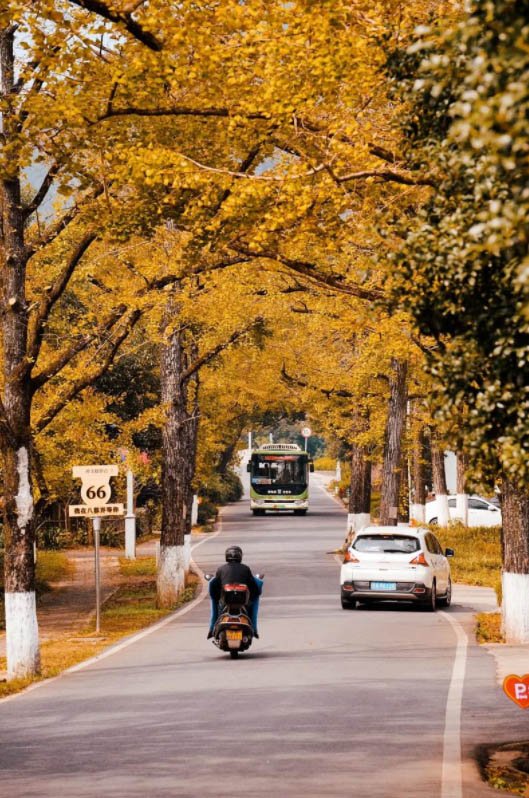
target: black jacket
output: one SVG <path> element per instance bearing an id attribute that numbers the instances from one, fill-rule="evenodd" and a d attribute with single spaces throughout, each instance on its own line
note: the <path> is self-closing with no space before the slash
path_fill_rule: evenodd
<path id="1" fill-rule="evenodd" d="M 232 583 L 245 584 L 249 589 L 251 601 L 259 596 L 259 587 L 249 567 L 242 563 L 233 563 L 229 562 L 219 567 L 215 577 L 218 581 L 218 588 L 215 590 L 217 601 L 220 597 L 221 589 L 224 585 Z"/>

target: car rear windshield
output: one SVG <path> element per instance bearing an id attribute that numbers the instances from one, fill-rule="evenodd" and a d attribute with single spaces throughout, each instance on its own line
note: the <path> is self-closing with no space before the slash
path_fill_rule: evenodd
<path id="1" fill-rule="evenodd" d="M 403 535 L 381 535 L 377 534 L 372 536 L 367 535 L 358 537 L 353 544 L 354 549 L 361 552 L 406 553 L 412 553 L 420 549 L 419 541 L 417 538 Z"/>

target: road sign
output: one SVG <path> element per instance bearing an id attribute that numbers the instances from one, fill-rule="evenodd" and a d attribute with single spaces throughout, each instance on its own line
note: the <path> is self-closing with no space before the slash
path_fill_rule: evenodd
<path id="1" fill-rule="evenodd" d="M 301 435 L 305 438 L 309 438 L 311 436 L 312 432 L 310 428 L 308 427 L 304 427 L 301 431 Z"/>
<path id="2" fill-rule="evenodd" d="M 508 697 L 522 709 L 529 709 L 529 673 L 522 676 L 511 674 L 506 676 L 503 683 L 503 688 Z"/>
<path id="3" fill-rule="evenodd" d="M 73 476 L 82 480 L 81 497 L 85 503 L 90 507 L 100 508 L 109 502 L 111 495 L 110 478 L 118 475 L 119 470 L 117 465 L 92 465 L 90 466 L 74 466 L 72 470 Z"/>
<path id="4" fill-rule="evenodd" d="M 98 506 L 76 505 L 69 505 L 69 516 L 72 517 L 91 517 L 89 518 L 108 516 L 119 517 L 124 515 L 124 506 L 122 503 L 110 504 L 101 504 Z"/>

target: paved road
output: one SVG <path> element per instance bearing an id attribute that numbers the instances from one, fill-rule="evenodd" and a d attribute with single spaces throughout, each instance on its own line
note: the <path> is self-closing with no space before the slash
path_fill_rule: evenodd
<path id="1" fill-rule="evenodd" d="M 196 550 L 195 558 L 204 571 L 214 569 L 228 543 L 241 543 L 253 568 L 266 574 L 260 640 L 240 660 L 232 661 L 205 640 L 208 608 L 205 601 L 180 619 L 82 671 L 71 674 L 0 705 L 0 792 L 8 798 L 174 796 L 182 797 L 250 795 L 254 798 L 332 798 L 355 796 L 362 798 L 436 798 L 440 795 L 446 701 L 453 667 L 456 635 L 445 617 L 406 608 L 341 611 L 338 598 L 336 560 L 327 552 L 342 542 L 344 522 L 343 510 L 320 490 L 316 490 L 311 514 L 305 518 L 282 516 L 251 519 L 246 502 L 226 509 L 222 533 Z M 494 682 L 492 657 L 471 645 L 468 662 L 463 716 L 464 798 L 497 794 L 479 782 L 469 756 L 475 743 L 523 736 L 521 711 L 507 706 Z M 450 613 L 470 629 L 472 593 L 467 589 Z M 442 798 L 457 798 L 457 792 L 445 792 Z"/>

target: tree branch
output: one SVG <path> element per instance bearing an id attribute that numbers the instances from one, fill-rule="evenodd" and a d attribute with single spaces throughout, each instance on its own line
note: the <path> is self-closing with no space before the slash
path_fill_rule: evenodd
<path id="1" fill-rule="evenodd" d="M 110 21 L 124 26 L 131 36 L 152 50 L 158 52 L 163 49 L 163 43 L 153 34 L 147 30 L 133 18 L 130 12 L 121 13 L 115 10 L 114 4 L 109 6 L 101 0 L 69 0 L 70 3 Z"/>
<path id="2" fill-rule="evenodd" d="M 372 302 L 380 300 L 384 297 L 384 292 L 380 289 L 365 289 L 358 285 L 346 282 L 343 276 L 322 273 L 316 264 L 286 257 L 278 253 L 268 252 L 261 252 L 257 253 L 242 249 L 238 246 L 231 246 L 249 258 L 260 258 L 274 261 L 283 265 L 292 271 L 300 274 L 320 286 L 332 288 L 342 293 L 356 297 L 360 299 Z"/>
<path id="3" fill-rule="evenodd" d="M 328 398 L 334 397 L 345 398 L 349 399 L 354 398 L 354 394 L 344 389 L 325 389 L 319 386 L 309 385 L 308 383 L 293 377 L 287 373 L 285 363 L 283 363 L 281 371 L 281 378 L 288 386 L 305 387 L 317 391 L 323 394 Z"/>
<path id="4" fill-rule="evenodd" d="M 404 159 L 387 149 L 379 145 L 373 144 L 369 144 L 368 147 L 370 153 L 376 157 L 389 163 L 395 164 L 400 161 L 402 163 Z"/>
<path id="5" fill-rule="evenodd" d="M 430 177 L 422 177 L 414 178 L 387 169 L 385 170 L 368 170 L 360 171 L 341 176 L 335 176 L 336 181 L 341 184 L 351 181 L 361 180 L 373 177 L 377 177 L 386 182 L 394 182 L 405 185 L 428 186 L 435 188 L 438 184 Z"/>
<path id="6" fill-rule="evenodd" d="M 105 333 L 109 333 L 126 312 L 126 305 L 121 305 L 113 311 L 110 315 L 95 331 L 80 338 L 69 347 L 57 356 L 47 367 L 36 374 L 31 381 L 31 389 L 33 393 L 39 389 L 66 367 L 76 355 L 87 349 L 91 344 L 102 339 Z"/>
<path id="7" fill-rule="evenodd" d="M 270 121 L 270 115 L 266 113 L 262 112 L 239 113 L 224 107 L 194 108 L 187 106 L 176 106 L 168 108 L 146 108 L 132 106 L 124 108 L 113 108 L 98 116 L 91 124 L 95 124 L 115 117 L 132 116 L 150 117 L 183 116 L 225 118 L 239 115 L 248 120 L 266 121 Z"/>
<path id="8" fill-rule="evenodd" d="M 28 260 L 39 250 L 53 242 L 77 217 L 89 202 L 94 201 L 103 194 L 105 190 L 104 186 L 99 186 L 87 194 L 69 208 L 59 220 L 46 231 L 42 237 L 35 241 L 26 248 L 26 256 Z"/>
<path id="9" fill-rule="evenodd" d="M 216 357 L 219 353 L 223 351 L 242 337 L 255 327 L 263 322 L 264 318 L 259 316 L 254 319 L 246 326 L 243 329 L 235 331 L 227 340 L 202 355 L 183 372 L 180 378 L 180 384 L 184 383 L 204 366 Z"/>
<path id="10" fill-rule="evenodd" d="M 147 287 L 142 289 L 139 295 L 143 295 L 154 289 L 160 290 L 175 283 L 178 283 L 186 279 L 231 267 L 231 266 L 238 265 L 249 262 L 249 258 L 245 256 L 236 256 L 226 259 L 218 263 L 201 265 L 194 268 L 190 271 L 183 275 L 165 275 L 154 280 L 149 281 Z"/>
<path id="11" fill-rule="evenodd" d="M 34 315 L 30 320 L 30 324 L 28 332 L 28 355 L 30 362 L 34 363 L 39 353 L 42 340 L 44 325 L 52 309 L 64 292 L 76 267 L 92 243 L 96 240 L 97 236 L 96 232 L 88 232 L 78 244 L 64 268 L 49 288 L 46 297 L 41 300 Z"/>
<path id="12" fill-rule="evenodd" d="M 99 360 L 97 368 L 85 372 L 83 376 L 71 383 L 61 395 L 56 397 L 55 401 L 37 421 L 34 427 L 35 434 L 41 433 L 54 419 L 62 409 L 80 393 L 106 372 L 112 363 L 118 349 L 129 334 L 141 316 L 141 310 L 130 311 L 120 331 L 113 339 L 108 341 L 106 347 L 107 351 Z"/>
<path id="13" fill-rule="evenodd" d="M 28 219 L 41 205 L 53 183 L 54 179 L 59 172 L 61 168 L 58 163 L 54 163 L 49 169 L 42 182 L 40 187 L 34 196 L 33 200 L 23 208 L 23 215 L 25 219 Z"/>

